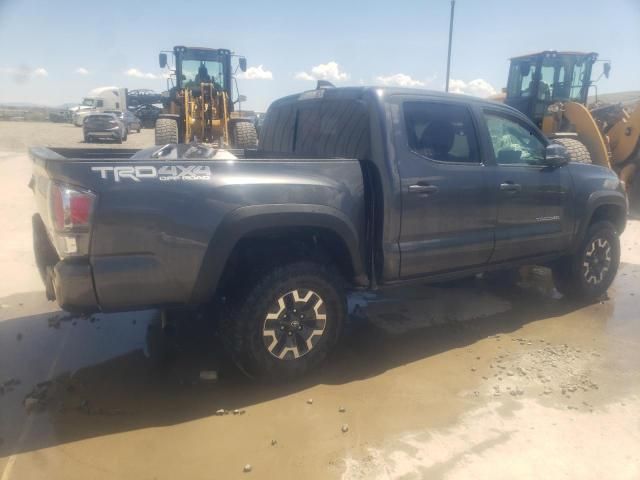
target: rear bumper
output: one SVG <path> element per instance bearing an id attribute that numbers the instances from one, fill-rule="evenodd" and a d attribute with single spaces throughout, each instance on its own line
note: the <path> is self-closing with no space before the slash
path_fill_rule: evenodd
<path id="1" fill-rule="evenodd" d="M 99 307 L 93 284 L 91 266 L 86 262 L 71 262 L 63 260 L 59 262 L 52 268 L 47 268 L 47 276 L 45 282 L 50 284 L 47 289 L 53 291 L 54 298 L 62 309 L 67 311 L 74 312 L 91 313 L 99 310 Z"/>
<path id="2" fill-rule="evenodd" d="M 100 138 L 112 138 L 116 139 L 121 137 L 120 131 L 116 130 L 114 131 L 91 131 L 85 132 L 85 136 L 89 137 Z"/>

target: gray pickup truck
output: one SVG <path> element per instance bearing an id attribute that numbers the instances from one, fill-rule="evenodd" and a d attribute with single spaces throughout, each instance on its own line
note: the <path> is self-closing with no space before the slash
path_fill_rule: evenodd
<path id="1" fill-rule="evenodd" d="M 356 87 L 319 89 L 279 99 L 270 106 L 263 124 L 259 151 L 218 151 L 206 145 L 168 145 L 144 150 L 31 148 L 34 170 L 32 184 L 39 212 L 33 218 L 35 254 L 50 299 L 56 299 L 62 308 L 73 312 L 119 311 L 158 307 L 206 305 L 219 298 L 229 307 L 221 328 L 232 353 L 247 371 L 267 377 L 284 378 L 298 375 L 321 362 L 339 337 L 347 314 L 345 292 L 354 289 L 380 289 L 408 282 L 439 281 L 528 264 L 550 265 L 559 291 L 571 297 L 596 298 L 605 292 L 616 276 L 620 255 L 619 234 L 625 229 L 627 204 L 623 186 L 613 172 L 598 166 L 568 162 L 564 147 L 549 142 L 527 118 L 508 106 L 463 96 L 407 89 Z"/>

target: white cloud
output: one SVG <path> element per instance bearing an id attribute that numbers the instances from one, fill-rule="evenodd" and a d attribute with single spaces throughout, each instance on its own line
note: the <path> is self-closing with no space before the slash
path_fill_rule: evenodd
<path id="1" fill-rule="evenodd" d="M 380 83 L 386 86 L 392 86 L 411 87 L 424 86 L 426 83 L 420 80 L 414 79 L 410 76 L 402 73 L 398 73 L 393 75 L 387 76 L 380 76 L 376 77 L 376 82 Z"/>
<path id="2" fill-rule="evenodd" d="M 478 78 L 466 83 L 464 80 L 450 79 L 449 86 L 450 92 L 467 94 L 480 97 L 487 97 L 496 94 L 497 90 L 485 80 L 480 78 Z"/>
<path id="3" fill-rule="evenodd" d="M 124 75 L 137 78 L 155 79 L 158 78 L 155 74 L 148 72 L 143 72 L 136 68 L 130 68 L 124 72 Z"/>
<path id="4" fill-rule="evenodd" d="M 84 75 L 89 75 L 89 71 L 86 68 L 82 67 L 78 67 L 74 72 L 77 74 L 85 76 Z"/>
<path id="5" fill-rule="evenodd" d="M 273 75 L 271 71 L 264 69 L 263 65 L 260 65 L 256 67 L 249 67 L 246 72 L 243 72 L 240 76 L 240 78 L 251 80 L 273 80 Z"/>
<path id="6" fill-rule="evenodd" d="M 5 74 L 11 78 L 15 83 L 20 84 L 25 84 L 30 81 L 34 77 L 47 77 L 48 73 L 46 69 L 42 67 L 36 68 L 32 68 L 25 65 L 23 65 L 16 67 L 6 67 L 0 68 L 0 74 Z"/>
<path id="7" fill-rule="evenodd" d="M 338 63 L 331 61 L 325 64 L 320 64 L 313 67 L 312 68 L 310 73 L 304 72 L 299 72 L 295 75 L 295 79 L 304 80 L 319 80 L 340 81 L 349 79 L 349 74 L 340 70 Z"/>

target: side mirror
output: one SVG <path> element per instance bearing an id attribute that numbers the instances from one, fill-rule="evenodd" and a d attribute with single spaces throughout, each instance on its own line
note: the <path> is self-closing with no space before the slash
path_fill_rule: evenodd
<path id="1" fill-rule="evenodd" d="M 247 68 L 247 61 L 245 57 L 239 57 L 239 66 L 242 72 L 246 72 Z"/>
<path id="2" fill-rule="evenodd" d="M 159 64 L 160 68 L 165 68 L 167 65 L 167 54 L 165 53 L 160 53 L 159 56 Z"/>
<path id="3" fill-rule="evenodd" d="M 611 69 L 611 65 L 609 62 L 605 62 L 603 66 L 603 73 L 606 78 L 609 78 L 609 76 Z"/>
<path id="4" fill-rule="evenodd" d="M 545 165 L 552 167 L 559 167 L 569 163 L 570 160 L 569 155 L 565 147 L 559 144 L 551 143 L 546 147 L 545 152 Z"/>
<path id="5" fill-rule="evenodd" d="M 244 95 L 239 95 L 235 103 L 240 103 L 245 102 L 247 101 L 247 97 Z"/>

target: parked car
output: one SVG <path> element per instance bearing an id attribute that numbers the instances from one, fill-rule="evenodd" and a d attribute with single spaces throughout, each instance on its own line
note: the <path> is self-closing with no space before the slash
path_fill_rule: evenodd
<path id="1" fill-rule="evenodd" d="M 117 116 L 125 125 L 128 134 L 135 130 L 138 133 L 140 133 L 142 127 L 140 119 L 128 110 L 123 112 L 121 111 L 109 111 L 105 113 L 111 113 Z"/>
<path id="2" fill-rule="evenodd" d="M 102 113 L 94 113 L 86 116 L 83 122 L 83 131 L 85 143 L 89 143 L 93 140 L 100 139 L 109 139 L 114 140 L 120 143 L 127 140 L 127 129 L 123 121 L 115 113 L 100 112 Z"/>
<path id="3" fill-rule="evenodd" d="M 319 89 L 280 99 L 271 105 L 264 120 L 259 151 L 233 151 L 233 161 L 219 161 L 222 153 L 206 145 L 171 145 L 134 152 L 33 148 L 35 191 L 39 212 L 34 221 L 35 254 L 50 299 L 55 298 L 63 309 L 76 312 L 119 311 L 180 305 L 203 306 L 218 303 L 221 335 L 235 360 L 250 374 L 278 379 L 296 376 L 321 363 L 341 335 L 347 316 L 346 290 L 380 290 L 417 281 L 432 282 L 534 264 L 551 266 L 558 290 L 570 297 L 593 299 L 603 295 L 614 280 L 620 260 L 619 234 L 625 229 L 627 204 L 623 185 L 612 170 L 591 164 L 570 163 L 565 147 L 550 142 L 528 118 L 508 106 L 469 97 L 408 89 L 355 87 Z"/>
<path id="4" fill-rule="evenodd" d="M 162 108 L 154 105 L 140 105 L 140 106 L 133 108 L 132 111 L 140 120 L 143 128 L 155 128 L 155 123 L 158 117 L 162 112 Z"/>

